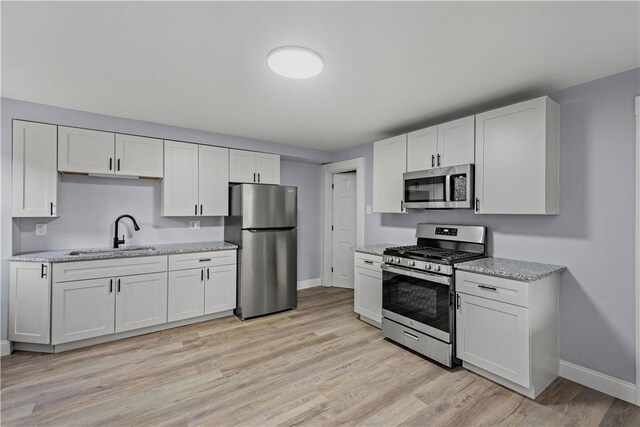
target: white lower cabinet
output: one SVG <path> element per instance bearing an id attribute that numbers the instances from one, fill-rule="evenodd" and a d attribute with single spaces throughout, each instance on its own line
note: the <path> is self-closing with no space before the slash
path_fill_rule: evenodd
<path id="1" fill-rule="evenodd" d="M 460 359 L 492 372 L 508 380 L 527 388 L 530 384 L 529 365 L 529 309 L 471 295 L 459 294 L 460 302 L 457 321 L 457 354 Z"/>
<path id="2" fill-rule="evenodd" d="M 209 314 L 228 310 L 232 310 L 236 308 L 236 264 L 230 265 L 211 267 L 206 269 L 205 293 L 204 298 L 204 310 L 205 314 Z"/>
<path id="3" fill-rule="evenodd" d="M 161 324 L 167 322 L 167 273 L 146 274 L 116 278 L 115 325 L 115 332 L 121 332 Z"/>
<path id="4" fill-rule="evenodd" d="M 11 262 L 9 321 L 9 340 L 29 343 L 46 344 L 50 342 L 50 301 L 51 285 L 50 264 L 46 263 L 22 262 Z"/>
<path id="5" fill-rule="evenodd" d="M 57 344 L 80 340 L 99 336 L 114 333 L 115 327 L 114 321 L 115 315 L 115 295 L 113 291 L 114 281 L 113 277 L 97 279 L 58 283 L 53 284 L 52 303 L 52 344 Z"/>
<path id="6" fill-rule="evenodd" d="M 379 267 L 382 263 L 382 257 L 380 256 L 356 252 L 354 263 L 355 267 L 354 276 L 354 311 L 359 314 L 361 319 L 380 327 L 382 320 L 382 272 Z"/>
<path id="7" fill-rule="evenodd" d="M 204 268 L 187 270 L 173 271 L 169 272 L 168 303 L 168 321 L 175 321 L 204 315 Z"/>
<path id="8" fill-rule="evenodd" d="M 559 366 L 558 329 L 558 278 L 555 274 L 533 282 L 521 281 L 462 271 L 456 271 L 456 339 L 457 357 L 462 360 L 464 367 L 529 397 L 535 399 L 558 375 Z"/>
<path id="9" fill-rule="evenodd" d="M 171 255 L 169 259 L 168 321 L 174 321 L 236 309 L 236 254 L 233 250 L 202 253 Z M 187 268 L 198 264 L 201 268 Z"/>

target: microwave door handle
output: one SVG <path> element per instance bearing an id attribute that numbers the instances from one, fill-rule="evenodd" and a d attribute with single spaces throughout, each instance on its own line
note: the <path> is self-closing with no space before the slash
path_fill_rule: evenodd
<path id="1" fill-rule="evenodd" d="M 446 175 L 445 180 L 445 200 L 446 202 L 450 202 L 451 200 L 451 175 Z"/>

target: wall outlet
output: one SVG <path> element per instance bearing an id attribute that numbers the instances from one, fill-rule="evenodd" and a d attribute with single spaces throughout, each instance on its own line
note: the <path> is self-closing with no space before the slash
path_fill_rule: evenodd
<path id="1" fill-rule="evenodd" d="M 47 234 L 47 225 L 45 224 L 36 224 L 35 232 L 36 236 L 43 236 Z"/>
<path id="2" fill-rule="evenodd" d="M 371 205 L 367 205 L 366 208 L 366 214 L 368 215 L 372 214 L 372 207 Z"/>
<path id="3" fill-rule="evenodd" d="M 200 229 L 200 221 L 190 221 L 190 229 Z"/>

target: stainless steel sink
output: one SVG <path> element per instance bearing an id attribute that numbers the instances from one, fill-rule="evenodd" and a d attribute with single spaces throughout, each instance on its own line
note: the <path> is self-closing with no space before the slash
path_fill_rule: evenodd
<path id="1" fill-rule="evenodd" d="M 147 252 L 152 251 L 157 249 L 155 247 L 145 246 L 130 246 L 132 247 L 120 248 L 110 248 L 90 249 L 73 251 L 69 252 L 69 256 L 93 255 L 122 253 L 139 252 Z"/>

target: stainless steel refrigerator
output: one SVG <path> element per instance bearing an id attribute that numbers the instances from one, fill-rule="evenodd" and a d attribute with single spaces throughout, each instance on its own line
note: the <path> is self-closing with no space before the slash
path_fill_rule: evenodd
<path id="1" fill-rule="evenodd" d="M 296 308 L 297 298 L 297 187 L 260 184 L 240 184 L 230 187 L 230 216 L 225 219 L 225 240 L 238 246 L 237 291 L 237 306 L 235 313 L 239 318 L 244 319 Z"/>

